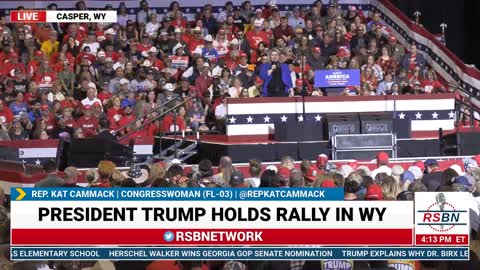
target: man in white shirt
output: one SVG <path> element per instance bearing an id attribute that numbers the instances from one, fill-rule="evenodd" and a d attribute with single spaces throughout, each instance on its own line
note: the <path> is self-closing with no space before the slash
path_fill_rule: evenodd
<path id="1" fill-rule="evenodd" d="M 288 19 L 288 23 L 291 27 L 295 29 L 298 28 L 304 28 L 305 26 L 305 21 L 304 19 L 300 17 L 300 11 L 298 7 L 295 7 L 293 11 L 293 16 L 292 16 Z"/>
<path id="2" fill-rule="evenodd" d="M 98 102 L 100 105 L 101 107 L 102 102 L 97 98 L 96 97 L 96 90 L 95 88 L 90 86 L 87 90 L 87 97 L 81 101 L 82 105 L 84 106 L 88 105 L 93 106 L 94 103 Z"/>

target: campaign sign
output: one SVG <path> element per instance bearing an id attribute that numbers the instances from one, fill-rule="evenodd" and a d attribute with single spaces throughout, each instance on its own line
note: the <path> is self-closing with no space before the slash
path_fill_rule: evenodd
<path id="1" fill-rule="evenodd" d="M 185 68 L 185 70 L 188 66 L 189 58 L 188 56 L 169 56 L 170 60 L 172 61 L 172 65 L 173 67 L 178 69 L 179 68 Z"/>
<path id="2" fill-rule="evenodd" d="M 469 211 L 469 203 L 471 199 L 468 192 L 420 192 L 415 194 L 415 233 L 416 245 L 441 246 L 469 246 L 469 235 L 470 231 L 469 220 L 470 216 Z"/>
<path id="3" fill-rule="evenodd" d="M 343 70 L 316 70 L 315 72 L 314 83 L 315 87 L 337 87 L 356 86 L 360 86 L 360 69 L 345 69 Z"/>

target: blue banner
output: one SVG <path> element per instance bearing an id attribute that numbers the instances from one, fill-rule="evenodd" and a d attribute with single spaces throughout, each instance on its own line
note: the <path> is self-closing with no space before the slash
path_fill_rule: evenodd
<path id="1" fill-rule="evenodd" d="M 344 69 L 342 70 L 316 70 L 314 78 L 314 87 L 339 87 L 356 86 L 360 86 L 360 69 Z"/>
<path id="2" fill-rule="evenodd" d="M 48 201 L 117 201 L 121 200 L 140 201 L 150 200 L 153 201 L 193 201 L 197 200 L 218 201 L 238 200 L 261 201 L 269 200 L 288 201 L 342 201 L 344 192 L 342 188 L 311 188 L 307 189 L 303 188 L 266 188 L 262 189 L 248 188 L 144 188 L 146 189 L 138 188 L 33 188 L 15 187 L 11 189 L 11 199 L 17 201 L 23 200 Z"/>
<path id="3" fill-rule="evenodd" d="M 90 248 L 72 247 L 11 247 L 11 260 L 445 260 L 469 260 L 469 247 L 447 247 L 435 248 L 431 247 L 411 248 L 363 247 L 365 248 L 341 247 L 243 247 L 239 248 L 229 247 L 186 247 L 182 248 L 162 247 L 145 248 L 127 247 L 94 247 Z"/>

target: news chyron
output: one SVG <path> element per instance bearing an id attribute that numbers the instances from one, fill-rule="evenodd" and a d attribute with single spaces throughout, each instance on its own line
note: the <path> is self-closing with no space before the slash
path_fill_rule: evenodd
<path id="1" fill-rule="evenodd" d="M 469 194 L 460 192 L 438 193 L 415 193 L 415 201 L 345 201 L 343 188 L 191 188 L 187 189 L 167 188 L 130 189 L 126 188 L 49 188 L 34 188 L 18 187 L 11 189 L 11 257 L 15 260 L 233 260 L 322 260 L 323 270 L 339 269 L 352 270 L 356 260 L 387 260 L 393 265 L 406 265 L 415 260 L 469 260 Z"/>
<path id="2" fill-rule="evenodd" d="M 44 22 L 52 23 L 92 23 L 99 22 L 106 23 L 110 22 L 112 23 L 117 22 L 117 11 L 80 11 L 58 10 L 11 10 L 10 13 L 10 23 L 46 23 Z"/>

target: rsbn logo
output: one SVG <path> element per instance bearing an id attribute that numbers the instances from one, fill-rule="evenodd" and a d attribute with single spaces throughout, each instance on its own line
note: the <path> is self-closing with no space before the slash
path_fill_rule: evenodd
<path id="1" fill-rule="evenodd" d="M 434 230 L 438 232 L 446 232 L 452 229 L 457 225 L 468 225 L 465 223 L 460 222 L 460 217 L 462 213 L 468 212 L 464 210 L 456 210 L 454 206 L 447 201 L 444 193 L 438 193 L 435 198 L 436 202 L 432 204 L 425 210 L 418 210 L 418 212 L 423 214 L 422 219 L 417 225 L 420 226 L 428 226 Z"/>

